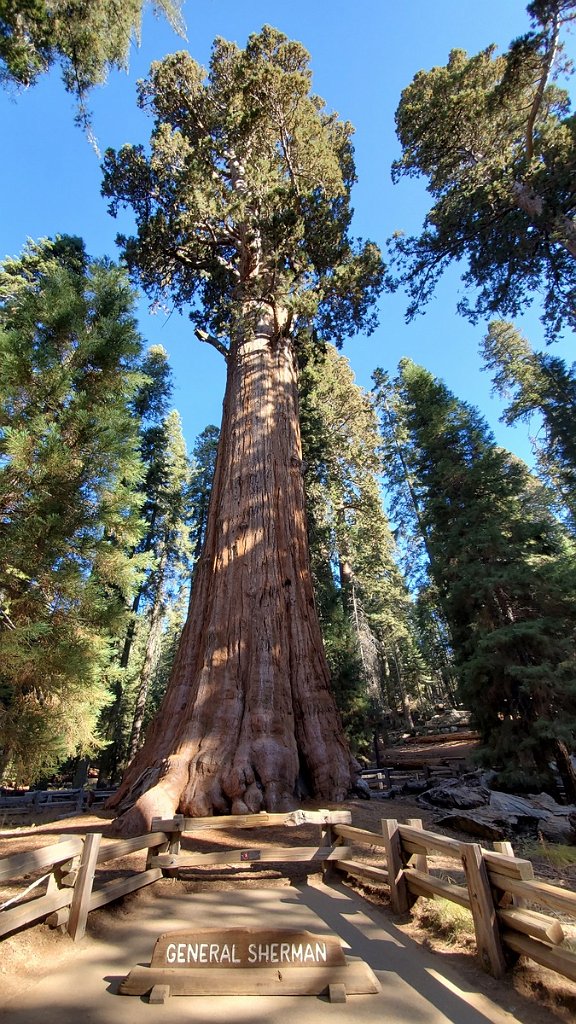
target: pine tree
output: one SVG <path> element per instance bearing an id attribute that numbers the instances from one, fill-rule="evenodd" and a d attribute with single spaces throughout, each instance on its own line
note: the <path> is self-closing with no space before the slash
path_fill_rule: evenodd
<path id="1" fill-rule="evenodd" d="M 492 371 L 494 390 L 501 396 L 511 400 L 502 417 L 507 424 L 528 420 L 536 414 L 541 414 L 544 430 L 543 440 L 535 439 L 533 443 L 536 452 L 540 474 L 556 492 L 559 506 L 568 514 L 568 522 L 572 531 L 576 533 L 576 365 L 569 367 L 561 358 L 533 350 L 528 342 L 512 324 L 504 321 L 496 321 L 491 323 L 482 347 L 486 367 Z"/>
<path id="2" fill-rule="evenodd" d="M 166 351 L 160 346 L 151 346 L 141 362 L 139 383 L 130 403 L 137 427 L 139 452 L 143 467 L 143 472 L 139 487 L 143 528 L 129 555 L 140 568 L 139 581 L 131 600 L 124 633 L 119 642 L 117 662 L 109 669 L 109 684 L 113 698 L 100 715 L 99 732 L 104 744 L 99 760 L 100 775 L 115 783 L 125 762 L 129 735 L 133 718 L 136 682 L 139 667 L 144 657 L 145 637 L 145 618 L 143 611 L 150 599 L 149 582 L 153 575 L 153 550 L 158 540 L 157 528 L 159 495 L 164 476 L 166 437 L 164 423 L 173 389 L 172 377 Z M 133 657 L 134 644 L 138 644 L 138 658 Z"/>
<path id="3" fill-rule="evenodd" d="M 562 530 L 547 509 L 541 490 L 522 463 L 498 447 L 478 411 L 459 401 L 431 374 L 407 360 L 401 361 L 399 392 L 410 443 L 406 454 L 415 478 L 432 556 L 431 571 L 449 621 L 464 703 L 472 709 L 474 722 L 479 729 L 486 760 L 499 766 L 501 781 L 530 788 L 553 786 L 549 765 L 555 761 L 569 799 L 576 797 L 576 777 L 568 755 L 576 744 L 576 683 L 574 639 L 576 583 L 573 558 Z"/>
<path id="4" fill-rule="evenodd" d="M 411 634 L 423 663 L 424 671 L 421 675 L 425 692 L 424 701 L 428 710 L 434 703 L 445 702 L 454 705 L 456 700 L 453 656 L 449 625 L 441 594 L 431 579 L 434 554 L 429 541 L 428 528 L 416 479 L 408 457 L 410 443 L 397 386 L 382 369 L 375 369 L 373 376 L 373 401 L 379 417 L 380 451 L 387 498 L 400 565 L 408 586 L 414 597 Z"/>
<path id="5" fill-rule="evenodd" d="M 129 404 L 139 381 L 138 362 L 141 346 L 133 315 L 134 298 L 124 272 L 106 261 L 89 260 L 80 239 L 61 237 L 28 244 L 21 257 L 4 261 L 0 270 L 0 521 L 0 602 L 3 610 L 0 625 L 0 742 L 2 767 L 20 781 L 31 781 L 40 771 L 92 746 L 98 712 L 107 699 L 106 674 L 113 644 L 138 574 L 139 563 L 126 554 L 137 540 L 141 527 L 137 491 L 141 470 L 137 447 L 137 429 Z"/>
<path id="6" fill-rule="evenodd" d="M 190 530 L 193 508 L 190 489 L 191 467 L 187 453 L 179 414 L 173 410 L 164 421 L 164 443 L 161 463 L 162 475 L 158 488 L 155 519 L 154 562 L 147 584 L 148 613 L 147 617 L 148 631 L 128 747 L 128 759 L 132 758 L 138 749 L 149 689 L 159 658 L 162 628 L 169 607 L 181 590 L 184 576 L 190 572 L 192 553 L 190 538 Z"/>
<path id="7" fill-rule="evenodd" d="M 194 513 L 194 526 L 192 534 L 192 544 L 193 560 L 195 564 L 201 553 L 205 538 L 208 519 L 209 502 L 215 470 L 218 445 L 220 433 L 219 428 L 213 425 L 208 425 L 197 438 L 192 453 L 194 467 L 190 487 L 190 498 Z"/>
<path id="8" fill-rule="evenodd" d="M 187 53 L 175 54 L 152 66 L 150 78 L 140 86 L 140 102 L 155 118 L 149 154 L 141 145 L 106 154 L 104 187 L 113 212 L 123 203 L 133 208 L 137 234 L 123 240 L 126 259 L 151 297 L 169 295 L 178 308 L 191 304 L 198 336 L 223 354 L 228 371 L 224 413 L 204 550 L 196 570 L 190 612 L 163 707 L 122 784 L 116 801 L 128 810 L 119 827 L 139 831 L 156 815 L 171 815 L 177 807 L 190 815 L 292 807 L 298 798 L 299 777 L 318 799 L 339 799 L 348 791 L 353 767 L 333 701 L 313 598 L 308 560 L 296 384 L 296 342 L 313 325 L 334 341 L 373 323 L 369 307 L 381 288 L 381 255 L 373 244 L 360 245 L 350 239 L 350 190 L 354 177 L 349 125 L 326 113 L 323 102 L 310 94 L 311 77 L 306 50 L 269 27 L 250 38 L 245 50 L 221 39 L 215 43 L 208 78 Z"/>
<path id="9" fill-rule="evenodd" d="M 370 397 L 357 386 L 347 360 L 327 345 L 324 357 L 309 361 L 302 374 L 300 388 L 308 515 L 316 590 L 324 636 L 345 723 L 350 720 L 349 705 L 354 707 L 353 721 L 356 737 L 366 737 L 367 720 L 381 720 L 387 702 L 393 710 L 399 706 L 407 728 L 412 728 L 409 695 L 415 691 L 422 670 L 411 625 L 411 601 L 396 560 L 396 547 L 383 506 L 379 479 L 380 461 L 377 421 Z"/>

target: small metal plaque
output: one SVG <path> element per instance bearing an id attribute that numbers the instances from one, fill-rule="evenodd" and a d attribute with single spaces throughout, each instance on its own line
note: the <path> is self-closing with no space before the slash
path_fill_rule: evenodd
<path id="1" fill-rule="evenodd" d="M 261 851 L 252 849 L 248 850 L 241 851 L 240 856 L 241 861 L 257 861 L 261 859 Z"/>

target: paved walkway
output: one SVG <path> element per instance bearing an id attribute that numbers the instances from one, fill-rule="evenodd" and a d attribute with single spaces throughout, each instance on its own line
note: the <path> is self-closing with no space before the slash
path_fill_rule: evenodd
<path id="1" fill-rule="evenodd" d="M 487 998 L 458 987 L 463 981 L 446 973 L 443 963 L 406 937 L 380 914 L 346 888 L 315 883 L 304 886 L 184 894 L 154 893 L 153 886 L 135 903 L 132 915 L 116 916 L 105 939 L 88 935 L 78 944 L 77 955 L 50 976 L 33 983 L 0 1011 L 1 1024 L 153 1024 L 159 1022 L 201 1024 L 375 1024 L 512 1024 L 523 1019 L 500 1009 Z M 304 928 L 316 933 L 338 934 L 348 954 L 360 957 L 372 967 L 382 985 L 380 994 L 349 996 L 347 1003 L 332 1003 L 317 997 L 259 996 L 171 997 L 165 1005 L 150 1005 L 146 999 L 118 995 L 118 984 L 137 963 L 148 964 L 156 938 L 165 931 L 211 927 L 234 927 Z"/>

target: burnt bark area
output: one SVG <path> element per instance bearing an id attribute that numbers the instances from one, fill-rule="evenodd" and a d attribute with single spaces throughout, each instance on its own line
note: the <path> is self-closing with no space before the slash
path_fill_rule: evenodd
<path id="1" fill-rule="evenodd" d="M 178 812 L 191 816 L 289 810 L 305 795 L 329 801 L 343 800 L 350 789 L 354 767 L 333 698 L 310 577 L 302 472 L 295 357 L 291 343 L 262 315 L 257 328 L 231 346 L 221 435 L 203 553 L 196 569 L 189 612 L 163 705 L 110 805 L 118 808 L 117 832 L 130 835 L 148 829 L 154 816 L 168 817 Z"/>

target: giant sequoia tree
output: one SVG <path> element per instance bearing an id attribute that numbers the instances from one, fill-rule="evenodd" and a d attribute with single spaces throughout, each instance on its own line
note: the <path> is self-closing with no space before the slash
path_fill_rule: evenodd
<path id="1" fill-rule="evenodd" d="M 140 104 L 155 117 L 150 148 L 128 146 L 106 154 L 104 192 L 112 198 L 112 213 L 123 203 L 135 211 L 137 234 L 123 240 L 126 260 L 152 298 L 169 296 L 178 308 L 194 303 L 191 315 L 198 337 L 216 347 L 228 364 L 221 435 L 204 550 L 197 565 L 189 614 L 163 705 L 117 794 L 116 805 L 125 810 L 123 830 L 140 829 L 156 815 L 234 813 L 291 807 L 303 791 L 330 800 L 343 798 L 351 784 L 351 759 L 334 704 L 312 592 L 307 543 L 298 412 L 296 350 L 299 338 L 314 326 L 336 341 L 360 327 L 371 329 L 370 306 L 380 287 L 382 268 L 378 249 L 351 241 L 349 195 L 354 176 L 350 126 L 327 113 L 321 100 L 311 94 L 307 51 L 268 26 L 242 49 L 221 39 L 215 43 L 208 76 L 187 53 L 175 54 L 152 66 L 150 77 L 140 87 Z"/>
<path id="2" fill-rule="evenodd" d="M 395 118 L 403 156 L 394 164 L 393 175 L 425 176 L 434 202 L 418 237 L 396 236 L 393 247 L 399 272 L 395 283 L 404 283 L 410 296 L 409 317 L 422 310 L 447 264 L 461 259 L 468 266 L 462 280 L 478 289 L 472 305 L 468 289 L 458 308 L 473 319 L 488 313 L 514 317 L 540 293 L 548 332 L 552 337 L 562 325 L 576 326 L 576 209 L 574 184 L 575 134 L 567 93 L 556 85 L 553 77 L 562 64 L 561 27 L 576 16 L 575 0 L 536 0 L 527 7 L 533 19 L 534 30 L 514 41 L 506 52 L 497 56 L 494 45 L 471 58 L 462 50 L 453 50 L 446 66 L 419 72 L 403 93 Z"/>

